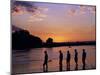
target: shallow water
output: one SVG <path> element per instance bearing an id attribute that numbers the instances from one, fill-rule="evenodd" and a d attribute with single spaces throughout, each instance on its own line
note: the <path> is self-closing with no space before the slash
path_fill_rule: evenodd
<path id="1" fill-rule="evenodd" d="M 74 49 L 77 49 L 78 53 L 78 70 L 82 70 L 83 66 L 82 65 L 82 50 L 83 48 L 86 49 L 87 56 L 86 59 L 86 64 L 85 68 L 86 67 L 85 69 L 95 69 L 96 67 L 96 47 L 94 46 L 71 46 L 71 48 L 70 48 L 67 46 L 64 46 L 62 47 L 45 48 L 37 48 L 31 49 L 28 51 L 23 52 L 25 51 L 18 52 L 20 51 L 13 51 L 12 54 L 12 72 L 15 73 L 30 73 L 39 72 L 43 72 L 43 67 L 44 53 L 45 49 L 48 53 L 49 60 L 50 60 L 52 61 L 48 62 L 48 72 L 53 71 L 59 71 L 59 51 L 60 49 L 63 53 L 64 60 L 63 61 L 63 71 L 66 71 L 66 52 L 69 50 L 71 54 L 70 69 L 71 70 L 75 70 L 76 65 L 75 67 L 74 56 Z"/>

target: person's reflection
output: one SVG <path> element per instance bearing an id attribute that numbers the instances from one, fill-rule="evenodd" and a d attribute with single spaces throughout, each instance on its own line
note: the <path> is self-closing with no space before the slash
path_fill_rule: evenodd
<path id="1" fill-rule="evenodd" d="M 66 70 L 69 71 L 70 71 L 70 66 L 67 65 L 67 66 Z"/>
<path id="2" fill-rule="evenodd" d="M 59 71 L 62 71 L 62 64 L 59 64 Z"/>
<path id="3" fill-rule="evenodd" d="M 60 49 L 59 54 L 59 71 L 62 71 L 62 64 L 63 58 L 63 54 Z"/>
<path id="4" fill-rule="evenodd" d="M 76 64 L 75 69 L 76 70 L 78 70 L 78 64 Z"/>
<path id="5" fill-rule="evenodd" d="M 86 68 L 85 69 L 86 65 L 84 64 L 83 63 L 83 68 L 81 69 L 85 70 Z"/>
<path id="6" fill-rule="evenodd" d="M 45 56 L 44 59 L 43 68 L 43 72 L 48 72 L 48 56 L 47 51 L 44 51 Z"/>

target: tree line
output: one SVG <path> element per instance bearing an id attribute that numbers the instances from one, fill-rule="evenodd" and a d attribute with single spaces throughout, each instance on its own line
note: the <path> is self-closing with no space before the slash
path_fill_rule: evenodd
<path id="1" fill-rule="evenodd" d="M 20 31 L 16 31 L 12 33 L 12 49 L 23 49 L 36 48 L 43 47 L 44 45 L 49 46 L 52 42 L 53 44 L 53 39 L 52 38 L 48 38 L 46 41 L 46 44 L 44 44 L 42 40 L 37 36 L 32 35 L 26 30 L 18 30 Z"/>
<path id="2" fill-rule="evenodd" d="M 64 42 L 56 43 L 58 42 L 53 42 L 53 39 L 49 37 L 46 41 L 47 42 L 43 42 L 40 37 L 32 35 L 26 30 L 21 29 L 21 30 L 16 31 L 12 32 L 12 49 L 14 50 L 18 49 L 16 50 L 24 50 L 22 49 L 28 50 L 30 48 L 35 48 L 48 47 L 52 47 L 65 46 L 73 46 L 86 45 L 96 45 L 96 41 L 91 41 L 77 42 Z"/>

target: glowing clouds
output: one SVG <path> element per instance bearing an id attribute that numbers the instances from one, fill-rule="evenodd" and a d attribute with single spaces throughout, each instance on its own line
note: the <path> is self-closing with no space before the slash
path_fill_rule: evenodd
<path id="1" fill-rule="evenodd" d="M 90 6 L 86 5 L 88 6 L 82 5 L 79 6 L 79 7 L 81 14 L 83 11 L 85 15 L 86 12 L 90 13 L 95 14 L 96 10 L 96 7 L 94 6 Z"/>
<path id="2" fill-rule="evenodd" d="M 97 7 L 93 6 L 87 9 L 89 10 L 89 11 L 94 14 L 96 13 L 96 8 Z"/>
<path id="3" fill-rule="evenodd" d="M 20 6 L 16 6 L 15 5 L 14 10 L 12 14 L 14 16 L 18 15 L 22 15 L 26 13 L 27 13 L 24 7 Z"/>
<path id="4" fill-rule="evenodd" d="M 80 6 L 75 6 L 78 8 L 73 8 L 73 7 L 68 9 L 67 11 L 67 15 L 72 16 L 80 15 L 84 15 L 88 13 L 91 14 L 95 14 L 96 10 L 96 7 L 94 6 L 90 6 L 86 5 L 88 6 L 84 5 L 78 5 Z"/>
<path id="5" fill-rule="evenodd" d="M 73 9 L 73 8 L 69 10 L 68 9 L 67 14 L 72 16 L 76 15 L 76 9 Z"/>
<path id="6" fill-rule="evenodd" d="M 29 22 L 40 21 L 42 21 L 46 16 L 47 18 L 47 15 L 43 13 L 48 11 L 48 8 L 44 7 L 35 6 L 34 3 L 34 2 L 18 1 L 13 1 L 15 2 L 11 2 L 13 3 L 12 6 L 12 11 L 11 9 L 12 13 L 12 17 L 16 16 L 20 16 L 23 15 L 21 16 L 30 15 L 26 17 L 28 17 L 27 21 Z"/>
<path id="7" fill-rule="evenodd" d="M 28 22 L 40 21 L 44 20 L 43 19 L 39 17 L 35 17 L 34 15 L 32 16 L 30 16 Z"/>
<path id="8" fill-rule="evenodd" d="M 42 21 L 43 19 L 47 17 L 47 15 L 42 12 L 47 11 L 48 11 L 48 8 L 38 7 L 38 8 L 34 13 L 34 15 L 33 13 L 31 17 L 30 15 L 28 22 L 29 22 Z"/>
<path id="9" fill-rule="evenodd" d="M 46 7 L 38 7 L 37 6 L 38 10 L 46 12 L 47 10 L 48 12 L 48 8 Z"/>
<path id="10" fill-rule="evenodd" d="M 29 12 L 34 12 L 37 8 L 34 6 L 35 5 L 29 2 L 21 1 L 14 1 L 12 5 L 12 13 L 15 12 L 21 11 L 19 10 L 18 9 L 19 6 L 22 12 L 23 11 L 27 10 L 25 11 Z M 24 6 L 24 10 L 23 8 Z"/>
<path id="11" fill-rule="evenodd" d="M 35 7 L 34 4 L 34 3 L 22 1 L 13 1 L 11 6 L 12 8 L 11 9 L 12 15 L 16 16 L 17 15 L 29 14 L 33 14 L 37 9 L 36 5 Z"/>

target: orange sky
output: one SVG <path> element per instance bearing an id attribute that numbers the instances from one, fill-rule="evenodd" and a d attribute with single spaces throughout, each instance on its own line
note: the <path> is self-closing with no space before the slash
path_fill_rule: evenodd
<path id="1" fill-rule="evenodd" d="M 64 4 L 55 4 L 45 3 L 37 2 L 33 2 L 33 4 L 38 8 L 34 11 L 36 12 L 31 12 L 31 14 L 28 10 L 24 9 L 28 7 L 26 6 L 21 6 L 23 5 L 17 6 L 16 7 L 18 11 L 19 12 L 13 12 L 12 15 L 12 24 L 23 29 L 24 29 L 28 30 L 31 34 L 39 37 L 44 41 L 46 41 L 49 37 L 53 38 L 54 42 L 58 42 L 75 41 L 94 41 L 95 39 L 95 15 L 96 17 L 95 12 L 95 6 L 78 5 Z M 31 3 L 32 5 L 32 2 Z"/>

